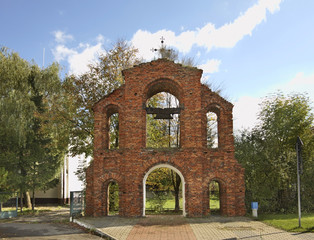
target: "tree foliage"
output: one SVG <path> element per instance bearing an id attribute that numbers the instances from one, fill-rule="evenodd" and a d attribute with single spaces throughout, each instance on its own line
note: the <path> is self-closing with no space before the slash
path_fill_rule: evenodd
<path id="1" fill-rule="evenodd" d="M 236 157 L 245 169 L 246 187 L 246 199 L 248 204 L 252 201 L 256 201 L 260 202 L 261 209 L 265 211 L 288 211 L 296 208 L 297 195 L 296 189 L 297 173 L 295 144 L 298 136 L 301 138 L 304 144 L 303 156 L 304 162 L 304 173 L 302 176 L 302 192 L 303 208 L 309 210 L 314 210 L 313 200 L 314 194 L 312 185 L 314 178 L 314 152 L 313 115 L 309 98 L 303 94 L 296 94 L 285 96 L 280 93 L 266 97 L 261 106 L 261 110 L 258 117 L 260 123 L 251 131 L 243 131 L 241 135 L 236 138 Z"/>
<path id="2" fill-rule="evenodd" d="M 172 119 L 155 119 L 155 115 L 151 114 L 147 114 L 147 121 L 146 132 L 147 136 L 146 141 L 146 146 L 150 148 L 178 148 L 180 145 L 180 125 L 179 114 L 172 114 Z M 173 95 L 169 93 L 165 92 L 160 92 L 147 100 L 147 107 L 160 108 L 179 108 L 179 102 L 177 98 Z"/>
<path id="3" fill-rule="evenodd" d="M 69 151 L 73 156 L 80 155 L 85 156 L 76 173 L 78 177 L 82 182 L 86 182 L 85 173 L 87 165 L 87 159 L 91 158 L 93 154 L 94 120 L 93 107 L 95 103 L 121 86 L 124 82 L 122 74 L 122 70 L 129 68 L 136 64 L 141 63 L 137 55 L 138 50 L 131 46 L 126 41 L 118 40 L 111 49 L 103 53 L 99 57 L 99 61 L 89 66 L 89 71 L 79 76 L 73 75 L 67 76 L 63 84 L 63 88 L 66 94 L 66 106 L 55 112 L 56 118 L 63 118 L 70 126 L 70 144 Z M 118 114 L 114 114 L 110 119 L 110 149 L 118 148 L 119 138 L 119 129 Z"/>
<path id="4" fill-rule="evenodd" d="M 57 181 L 56 174 L 60 167 L 67 145 L 67 137 L 64 133 L 65 126 L 58 124 L 55 120 L 48 117 L 55 100 L 61 95 L 61 82 L 59 76 L 59 66 L 54 64 L 44 69 L 40 69 L 37 65 L 29 63 L 18 56 L 19 55 L 4 48 L 0 52 L 0 79 L 1 83 L 0 94 L 0 147 L 1 151 L 0 156 L 0 167 L 4 168 L 7 172 L 7 187 L 11 190 L 25 192 L 32 190 L 33 192 L 38 189 L 47 189 L 55 185 Z"/>
<path id="5" fill-rule="evenodd" d="M 94 117 L 92 109 L 95 103 L 105 96 L 109 94 L 114 90 L 121 86 L 124 82 L 121 71 L 134 65 L 139 63 L 139 60 L 136 55 L 137 54 L 137 50 L 124 41 L 118 41 L 113 47 L 113 48 L 100 55 L 98 62 L 89 66 L 89 71 L 79 76 L 71 75 L 66 78 L 63 86 L 67 93 L 68 93 L 70 106 L 69 107 L 70 111 L 60 113 L 67 120 L 72 123 L 70 152 L 71 151 L 73 155 L 85 154 L 87 156 L 92 156 L 93 148 Z"/>
<path id="6" fill-rule="evenodd" d="M 180 210 L 179 201 L 180 196 L 179 196 L 181 185 L 181 179 L 179 175 L 171 169 L 162 167 L 155 170 L 151 173 L 149 175 L 147 179 L 146 183 L 149 188 L 149 190 L 155 194 L 157 198 L 164 196 L 164 192 L 165 193 L 173 192 L 175 197 L 175 211 L 179 211 Z M 158 194 L 161 193 L 163 194 Z"/>

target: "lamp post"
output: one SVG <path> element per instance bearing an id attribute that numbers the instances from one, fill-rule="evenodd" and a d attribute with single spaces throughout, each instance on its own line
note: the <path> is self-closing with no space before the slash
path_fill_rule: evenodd
<path id="1" fill-rule="evenodd" d="M 302 166 L 302 158 L 301 154 L 303 143 L 299 136 L 297 139 L 296 145 L 297 161 L 297 177 L 298 195 L 298 206 L 299 224 L 300 229 L 301 227 L 301 201 L 300 184 L 300 175 L 301 175 L 303 171 Z"/>

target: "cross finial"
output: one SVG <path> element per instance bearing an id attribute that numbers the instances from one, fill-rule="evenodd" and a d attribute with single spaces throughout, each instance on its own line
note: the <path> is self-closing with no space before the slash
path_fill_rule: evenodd
<path id="1" fill-rule="evenodd" d="M 160 39 L 161 45 L 162 46 L 158 49 L 159 48 L 152 48 L 151 51 L 154 52 L 162 52 L 165 48 L 164 44 L 165 40 L 165 39 L 162 35 Z"/>
<path id="2" fill-rule="evenodd" d="M 163 36 L 159 39 L 161 40 L 161 45 L 163 49 L 163 46 L 165 38 Z"/>

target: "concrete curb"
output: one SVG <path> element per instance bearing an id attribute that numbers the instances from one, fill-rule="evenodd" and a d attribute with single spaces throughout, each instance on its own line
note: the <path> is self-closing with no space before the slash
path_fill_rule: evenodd
<path id="1" fill-rule="evenodd" d="M 84 228 L 94 232 L 97 235 L 103 238 L 111 240 L 117 240 L 117 239 L 110 235 L 103 232 L 97 228 L 96 228 L 89 224 L 82 222 L 77 219 L 74 219 L 73 222 L 74 223 L 78 224 L 79 226 L 84 227 Z"/>

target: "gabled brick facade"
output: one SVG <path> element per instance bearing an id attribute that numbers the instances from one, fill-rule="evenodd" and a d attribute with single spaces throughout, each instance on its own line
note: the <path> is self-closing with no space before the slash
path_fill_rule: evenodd
<path id="1" fill-rule="evenodd" d="M 245 193 L 244 180 L 244 170 L 234 157 L 234 147 L 232 109 L 233 105 L 201 83 L 202 70 L 190 67 L 185 67 L 165 59 L 159 59 L 122 71 L 125 81 L 124 85 L 99 101 L 94 107 L 95 121 L 94 152 L 94 159 L 87 171 L 86 208 L 86 214 L 92 216 L 101 216 L 108 215 L 107 199 L 109 182 L 114 181 L 119 184 L 119 216 L 145 216 L 143 192 L 145 193 L 144 180 L 152 170 L 160 166 L 167 166 L 179 173 L 184 183 L 184 204 L 183 209 L 184 215 L 191 217 L 205 216 L 210 214 L 209 203 L 209 183 L 213 180 L 219 182 L 220 188 L 221 214 L 229 216 L 240 216 L 245 214 L 244 197 Z M 146 148 L 146 112 L 144 108 L 146 100 L 159 92 L 168 92 L 177 97 L 183 109 L 180 115 L 180 148 L 163 150 Z M 216 150 L 207 148 L 206 135 L 207 111 L 215 112 L 218 117 L 218 126 L 219 146 Z M 108 118 L 114 113 L 119 113 L 119 150 L 109 150 Z"/>

